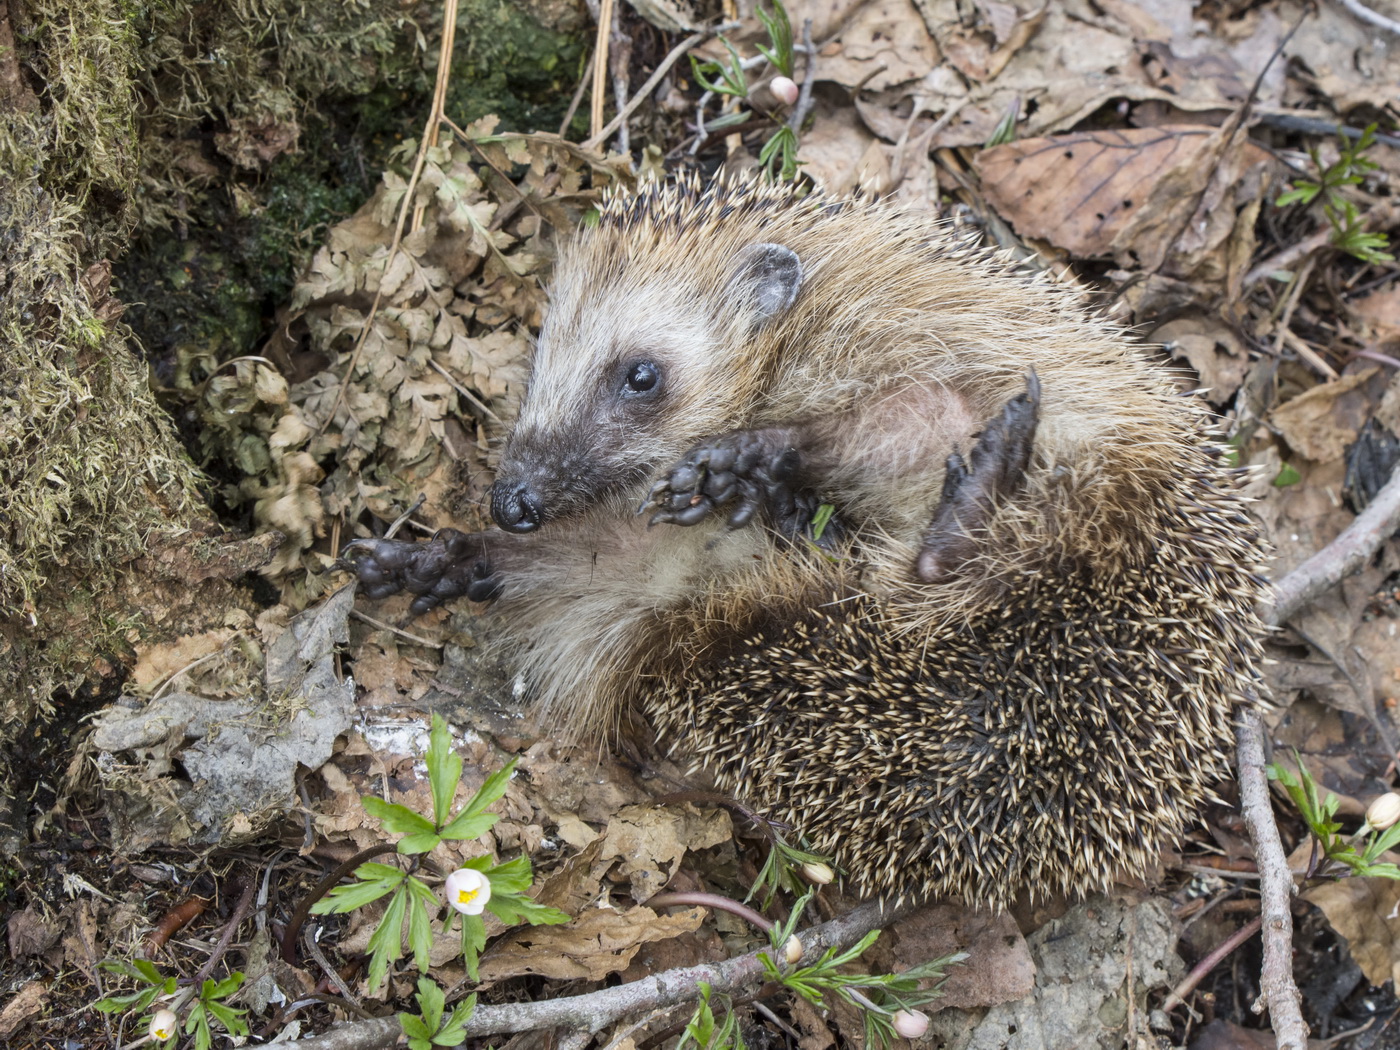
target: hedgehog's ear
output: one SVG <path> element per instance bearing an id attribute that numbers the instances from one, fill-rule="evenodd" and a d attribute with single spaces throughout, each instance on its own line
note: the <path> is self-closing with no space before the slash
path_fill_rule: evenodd
<path id="1" fill-rule="evenodd" d="M 785 313 L 795 300 L 803 279 L 803 266 L 797 254 L 785 246 L 774 243 L 755 243 L 740 251 L 737 269 L 730 282 L 729 293 L 731 300 L 752 310 L 751 330 L 756 331 Z"/>

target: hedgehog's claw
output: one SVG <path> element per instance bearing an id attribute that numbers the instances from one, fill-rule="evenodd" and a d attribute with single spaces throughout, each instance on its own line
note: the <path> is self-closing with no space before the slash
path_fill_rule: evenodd
<path id="1" fill-rule="evenodd" d="M 923 583 L 945 582 L 976 553 L 979 537 L 998 500 L 1019 490 L 1030 462 L 1038 422 L 1041 394 L 1039 380 L 1033 369 L 1027 373 L 1027 390 L 1008 401 L 1001 413 L 984 427 L 966 461 L 956 450 L 948 457 L 942 494 L 916 560 L 916 575 Z"/>
<path id="2" fill-rule="evenodd" d="M 653 486 L 638 512 L 653 511 L 649 524 L 694 525 L 721 511 L 728 511 L 727 527 L 735 529 L 748 525 L 760 510 L 765 510 L 785 532 L 798 510 L 794 484 L 801 465 L 801 455 L 793 444 L 792 431 L 781 428 L 735 431 L 714 437 L 694 447 Z"/>
<path id="3" fill-rule="evenodd" d="M 501 581 L 486 562 L 481 537 L 449 528 L 441 530 L 427 543 L 377 539 L 357 539 L 344 546 L 338 564 L 355 573 L 368 597 L 379 599 L 404 591 L 416 596 L 410 607 L 412 616 L 420 615 L 453 598 L 465 596 L 474 601 L 489 601 L 500 595 Z"/>

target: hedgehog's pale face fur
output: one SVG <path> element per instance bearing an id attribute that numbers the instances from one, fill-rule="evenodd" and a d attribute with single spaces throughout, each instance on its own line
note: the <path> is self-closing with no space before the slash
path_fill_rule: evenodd
<path id="1" fill-rule="evenodd" d="M 501 609 L 519 633 L 525 674 L 567 731 L 603 729 L 627 703 L 639 708 L 669 746 L 706 764 L 724 787 L 789 821 L 847 866 L 860 892 L 932 892 L 1000 904 L 1024 887 L 1085 892 L 1105 885 L 1122 868 L 1143 871 L 1224 773 L 1233 710 L 1256 677 L 1259 541 L 1232 480 L 1203 436 L 1200 413 L 1120 330 L 1085 311 L 1075 293 L 964 245 L 930 218 L 868 201 L 797 200 L 789 189 L 747 182 L 701 190 L 684 181 L 605 201 L 599 222 L 562 254 L 527 396 L 503 458 L 502 477 L 528 480 L 546 494 L 545 525 L 515 557 L 503 547 Z M 634 512 L 656 476 L 696 442 L 734 429 L 801 428 L 822 487 L 851 539 L 837 561 L 749 528 L 646 526 Z M 991 513 L 975 556 L 953 580 L 922 585 L 912 571 L 921 537 L 939 500 L 946 464 L 1024 385 L 1033 367 L 1044 390 L 1032 462 L 1020 490 Z M 789 308 L 765 317 L 745 262 L 760 245 L 781 245 L 800 259 L 803 277 Z M 661 380 L 654 397 L 624 395 L 631 367 L 653 365 Z"/>

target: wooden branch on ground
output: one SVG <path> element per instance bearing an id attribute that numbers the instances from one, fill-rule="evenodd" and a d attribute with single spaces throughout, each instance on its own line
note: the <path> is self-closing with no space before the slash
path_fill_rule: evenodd
<path id="1" fill-rule="evenodd" d="M 1301 998 L 1293 979 L 1291 937 L 1293 880 L 1274 819 L 1265 770 L 1265 754 L 1262 723 L 1258 709 L 1246 710 L 1237 731 L 1237 761 L 1242 811 L 1253 843 L 1260 877 L 1262 931 L 1264 955 L 1261 977 L 1261 1001 L 1254 1008 L 1268 1010 L 1279 1050 L 1306 1050 L 1308 1029 L 1301 1015 Z M 1363 566 L 1400 524 L 1400 471 L 1396 471 L 1370 504 L 1338 538 L 1276 583 L 1272 604 L 1260 610 L 1268 626 L 1279 626 L 1320 594 Z"/>
<path id="2" fill-rule="evenodd" d="M 466 1027 L 468 1037 L 519 1032 L 559 1027 L 574 1031 L 596 1032 L 624 1016 L 697 1000 L 701 981 L 709 983 L 714 992 L 731 995 L 761 983 L 764 973 L 757 951 L 716 964 L 677 968 L 634 982 L 581 995 L 542 1001 L 478 1006 Z M 846 948 L 910 910 L 873 901 L 861 905 L 845 915 L 799 933 L 805 948 L 802 960 L 811 963 L 829 948 Z M 392 1045 L 402 1032 L 396 1017 L 344 1024 L 322 1035 L 297 1041 L 297 1050 L 375 1050 Z"/>

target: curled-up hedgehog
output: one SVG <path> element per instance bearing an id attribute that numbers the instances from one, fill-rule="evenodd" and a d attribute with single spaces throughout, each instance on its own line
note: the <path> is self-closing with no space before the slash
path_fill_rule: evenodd
<path id="1" fill-rule="evenodd" d="M 445 529 L 427 543 L 359 539 L 348 552 L 370 597 L 409 590 L 416 613 L 458 596 L 495 603 L 510 626 L 520 669 L 553 719 L 572 732 L 603 732 L 629 706 L 650 723 L 669 752 L 709 768 L 721 788 L 795 828 L 816 850 L 833 854 L 860 895 L 941 896 L 1000 906 L 1021 892 L 1084 894 L 1151 867 L 1226 772 L 1233 717 L 1258 680 L 1261 539 L 1199 406 L 1123 331 L 1088 310 L 1076 293 L 968 245 L 930 217 L 876 201 L 803 195 L 782 184 L 676 181 L 605 200 L 598 219 L 561 253 L 528 387 L 491 493 L 495 530 L 470 535 Z"/>

